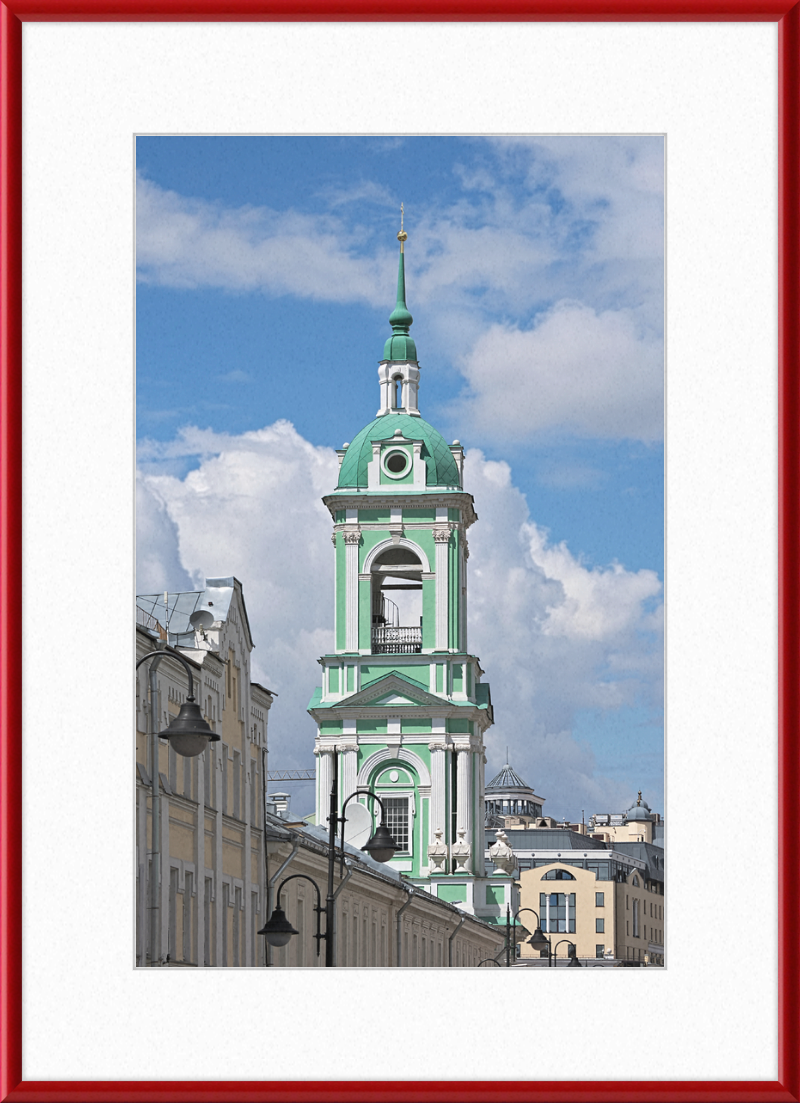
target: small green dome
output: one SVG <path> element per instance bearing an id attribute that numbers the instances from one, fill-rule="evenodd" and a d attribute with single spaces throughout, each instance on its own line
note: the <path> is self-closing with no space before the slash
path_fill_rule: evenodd
<path id="1" fill-rule="evenodd" d="M 387 440 L 394 437 L 396 430 L 402 430 L 405 440 L 423 440 L 422 456 L 427 466 L 426 487 L 461 487 L 458 469 L 453 455 L 441 434 L 423 418 L 395 412 L 378 417 L 358 433 L 347 449 L 341 465 L 338 483 L 338 489 L 354 487 L 366 488 L 368 484 L 368 465 L 372 459 L 372 442 Z M 391 492 L 392 487 L 384 487 L 385 491 Z"/>
<path id="2" fill-rule="evenodd" d="M 395 333 L 387 339 L 384 347 L 383 360 L 398 361 L 417 361 L 417 354 L 414 340 L 407 334 L 399 333 Z"/>

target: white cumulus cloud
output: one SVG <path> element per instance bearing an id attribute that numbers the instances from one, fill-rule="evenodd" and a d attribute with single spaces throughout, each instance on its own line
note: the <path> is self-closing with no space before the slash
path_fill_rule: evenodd
<path id="1" fill-rule="evenodd" d="M 509 440 L 527 440 L 544 431 L 556 430 L 586 437 L 635 439 L 650 442 L 662 439 L 663 432 L 663 357 L 661 341 L 638 329 L 634 315 L 629 310 L 596 311 L 582 302 L 562 301 L 536 319 L 533 328 L 523 329 L 514 324 L 496 323 L 478 338 L 461 366 L 470 388 L 460 401 L 458 415 L 464 418 L 474 433 Z"/>

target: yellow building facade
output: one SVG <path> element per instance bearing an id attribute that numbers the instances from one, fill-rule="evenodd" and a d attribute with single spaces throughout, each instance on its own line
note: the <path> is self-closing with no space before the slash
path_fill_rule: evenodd
<path id="1" fill-rule="evenodd" d="M 234 578 L 206 580 L 205 590 L 190 594 L 143 595 L 137 599 L 137 660 L 146 658 L 138 668 L 136 680 L 136 965 L 141 966 L 245 967 L 263 964 L 263 949 L 256 933 L 265 921 L 265 869 L 263 788 L 267 767 L 267 719 L 274 695 L 250 678 L 250 653 L 253 646 L 240 582 Z M 195 697 L 209 726 L 221 737 L 196 758 L 183 758 L 161 739 L 154 763 L 152 729 L 164 730 L 188 696 L 188 677 L 181 663 L 169 655 L 177 650 L 192 668 Z M 160 840 L 154 861 L 153 846 L 154 780 L 158 781 Z M 154 865 L 160 874 L 153 892 Z"/>
<path id="2" fill-rule="evenodd" d="M 626 873 L 619 872 L 616 880 L 598 880 L 593 871 L 559 862 L 523 871 L 520 876 L 520 921 L 529 933 L 517 929 L 518 959 L 523 960 L 541 957 L 526 942 L 536 925 L 535 912 L 557 958 L 567 958 L 572 951 L 569 943 L 575 944 L 577 957 L 587 964 L 598 960 L 663 965 L 665 920 L 663 882 L 649 877 L 646 863 L 639 862 Z"/>

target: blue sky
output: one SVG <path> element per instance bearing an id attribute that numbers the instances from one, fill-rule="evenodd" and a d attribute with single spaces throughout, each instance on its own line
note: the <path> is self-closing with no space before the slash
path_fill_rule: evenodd
<path id="1" fill-rule="evenodd" d="M 660 138 L 149 137 L 137 139 L 137 409 L 140 591 L 201 585 L 204 575 L 235 573 L 242 580 L 256 643 L 255 674 L 281 694 L 271 717 L 273 766 L 312 765 L 313 723 L 303 714 L 332 622 L 329 543 L 318 497 L 336 482 L 332 449 L 353 438 L 378 409 L 377 369 L 394 300 L 400 201 L 405 205 L 407 295 L 421 367 L 420 410 L 447 437 L 466 445 L 479 522 L 471 531 L 472 641 L 492 685 L 497 721 L 489 746 L 488 777 L 509 756 L 555 814 L 614 810 L 639 788 L 662 811 L 663 351 L 663 144 Z M 507 612 L 504 631 L 493 614 L 501 605 Z"/>

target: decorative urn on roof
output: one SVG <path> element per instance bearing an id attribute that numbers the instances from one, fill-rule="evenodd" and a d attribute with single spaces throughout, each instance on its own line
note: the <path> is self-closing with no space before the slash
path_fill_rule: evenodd
<path id="1" fill-rule="evenodd" d="M 435 841 L 428 846 L 428 854 L 430 873 L 445 873 L 446 871 L 444 867 L 447 855 L 447 847 L 442 838 L 443 832 L 442 828 L 437 828 L 435 832 Z"/>
<path id="2" fill-rule="evenodd" d="M 502 871 L 510 876 L 516 867 L 517 864 L 515 855 L 509 843 L 508 838 L 504 830 L 501 828 L 496 831 L 496 841 L 489 849 L 489 855 L 496 868 Z"/>
<path id="3" fill-rule="evenodd" d="M 470 846 L 465 840 L 466 829 L 460 828 L 457 830 L 458 840 L 452 847 L 452 853 L 456 863 L 455 873 L 470 873 L 469 865 L 471 852 Z"/>

